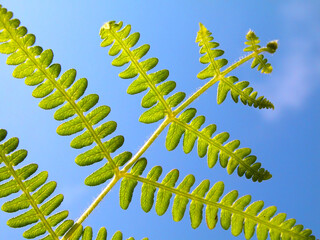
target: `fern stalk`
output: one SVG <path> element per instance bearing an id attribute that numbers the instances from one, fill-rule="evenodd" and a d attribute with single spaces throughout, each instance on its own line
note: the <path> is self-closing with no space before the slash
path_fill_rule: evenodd
<path id="1" fill-rule="evenodd" d="M 121 170 L 121 172 L 127 172 L 139 159 L 146 151 L 161 133 L 172 121 L 170 118 L 166 118 L 159 126 L 149 138 L 145 143 L 137 152 L 131 159 Z"/>
<path id="2" fill-rule="evenodd" d="M 118 174 L 112 178 L 112 179 L 99 195 L 98 195 L 90 205 L 78 219 L 74 225 L 70 229 L 63 237 L 61 240 L 66 240 L 70 238 L 74 233 L 81 225 L 91 213 L 98 205 L 104 198 L 119 180 L 122 177 Z"/>
<path id="3" fill-rule="evenodd" d="M 221 79 L 227 74 L 241 65 L 263 52 L 269 50 L 266 48 L 261 48 L 236 62 L 222 72 L 217 76 L 212 79 L 197 91 L 189 98 L 179 105 L 176 110 L 173 111 L 171 116 L 168 115 L 167 117 L 159 126 L 140 149 L 136 153 L 124 166 L 120 171 L 120 176 L 127 176 L 126 172 L 127 173 L 130 169 L 139 159 L 147 150 L 156 139 L 161 133 L 171 122 L 175 122 L 182 125 L 187 129 L 189 128 L 193 131 L 198 135 L 200 135 L 209 142 L 213 141 L 199 132 L 195 131 L 186 124 L 178 120 L 176 116 L 213 85 Z M 98 204 L 106 195 L 110 190 L 110 185 L 114 186 L 119 179 L 114 178 L 103 190 L 99 195 L 86 210 L 81 216 L 77 222 L 79 225 L 84 221 L 86 217 L 86 213 L 90 214 Z M 255 174 L 259 175 L 258 171 L 254 171 L 240 159 L 235 155 L 231 152 L 220 145 L 217 145 L 218 148 L 221 149 L 236 159 L 242 165 L 247 169 Z M 131 53 L 131 51 L 122 44 L 121 46 L 128 50 L 126 52 L 130 57 L 133 63 L 134 58 Z M 71 228 L 67 235 L 69 236 L 76 230 Z M 139 64 L 136 60 L 134 65 L 138 66 Z M 145 79 L 149 79 L 148 78 L 145 73 L 144 75 Z M 115 38 L 118 36 L 114 33 L 113 36 Z M 118 38 L 118 42 L 121 43 L 122 42 Z M 143 74 L 144 71 L 140 69 Z M 154 85 L 150 83 L 151 87 Z M 163 99 L 162 95 L 160 99 Z M 68 238 L 63 238 L 64 240 Z"/>
<path id="4" fill-rule="evenodd" d="M 7 158 L 3 153 L 4 152 L 0 151 L 0 156 L 1 160 L 0 162 L 3 161 L 9 170 L 11 175 L 12 175 L 16 182 L 19 186 L 22 191 L 23 191 L 32 207 L 34 209 L 38 216 L 40 220 L 44 225 L 47 230 L 54 240 L 59 240 L 59 238 L 55 232 L 53 230 L 45 217 L 42 212 L 39 208 L 37 204 L 30 194 L 25 185 L 18 176 Z"/>

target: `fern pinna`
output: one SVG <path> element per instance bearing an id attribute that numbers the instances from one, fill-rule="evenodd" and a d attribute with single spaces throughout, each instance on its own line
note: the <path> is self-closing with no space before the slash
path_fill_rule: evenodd
<path id="1" fill-rule="evenodd" d="M 93 127 L 107 117 L 110 111 L 110 106 L 103 105 L 91 110 L 98 103 L 99 97 L 96 93 L 83 96 L 88 84 L 87 79 L 81 78 L 76 81 L 76 70 L 70 69 L 60 75 L 61 69 L 60 64 L 52 63 L 53 57 L 53 53 L 51 49 L 44 50 L 38 46 L 34 46 L 35 40 L 35 35 L 28 33 L 24 26 L 20 26 L 20 21 L 17 19 L 12 19 L 13 13 L 8 11 L 4 8 L 0 8 L 0 29 L 2 30 L 0 40 L 0 52 L 4 54 L 9 54 L 7 60 L 7 64 L 12 65 L 17 65 L 13 72 L 13 76 L 17 78 L 24 78 L 27 85 L 34 86 L 39 85 L 33 90 L 32 95 L 36 98 L 44 98 L 40 101 L 39 106 L 44 109 L 52 109 L 64 104 L 54 114 L 55 120 L 62 121 L 74 117 L 74 118 L 63 123 L 57 128 L 57 133 L 62 136 L 71 135 L 80 132 L 86 128 L 86 131 L 74 138 L 71 142 L 71 147 L 78 149 L 91 145 L 95 142 L 96 146 L 79 155 L 75 160 L 78 165 L 83 166 L 91 165 L 106 158 L 107 162 L 103 169 L 105 173 L 109 170 L 110 175 L 104 175 L 106 180 L 112 176 L 114 171 L 117 171 L 118 167 L 131 157 L 131 153 L 127 152 L 121 153 L 113 159 L 110 154 L 113 153 L 122 146 L 124 140 L 124 136 L 116 136 L 107 141 L 101 141 L 116 130 L 117 124 L 113 121 L 106 122 L 95 128 Z M 95 177 L 94 173 L 85 181 L 90 185 Z"/>
<path id="2" fill-rule="evenodd" d="M 61 194 L 52 197 L 57 185 L 54 181 L 47 182 L 49 172 L 45 171 L 35 174 L 38 168 L 37 164 L 33 163 L 17 169 L 14 168 L 26 159 L 27 151 L 23 149 L 16 150 L 19 143 L 19 139 L 15 137 L 3 142 L 7 135 L 7 131 L 0 128 L 0 164 L 5 166 L 0 166 L 0 182 L 7 181 L 4 183 L 0 184 L 0 199 L 22 191 L 21 195 L 4 203 L 1 208 L 5 212 L 10 213 L 14 213 L 22 210 L 32 208 L 25 212 L 8 220 L 7 225 L 13 228 L 22 228 L 32 224 L 35 224 L 23 233 L 23 237 L 27 239 L 33 239 L 48 233 L 46 237 L 41 237 L 42 240 L 57 240 L 67 232 L 74 224 L 74 220 L 64 220 L 69 216 L 69 211 L 65 210 L 52 214 L 60 205 L 65 197 Z M 99 240 L 107 240 L 107 230 L 103 226 L 98 232 L 96 238 L 93 238 L 93 232 L 90 226 L 85 227 L 79 226 L 71 239 L 74 240 L 90 240 L 94 239 Z M 122 240 L 124 235 L 118 230 L 109 240 Z M 131 237 L 126 240 L 135 240 Z M 148 240 L 147 237 L 142 240 Z"/>
<path id="3" fill-rule="evenodd" d="M 51 235 L 44 239 L 58 239 L 70 228 L 73 223 L 73 220 L 63 220 L 68 217 L 68 211 L 62 211 L 45 218 L 49 215 L 60 205 L 63 200 L 63 195 L 61 194 L 55 196 L 46 202 L 42 203 L 52 195 L 56 187 L 56 182 L 51 181 L 46 183 L 49 174 L 45 171 L 35 174 L 38 168 L 38 164 L 30 164 L 18 169 L 14 169 L 14 167 L 23 162 L 27 155 L 27 151 L 22 149 L 14 151 L 18 146 L 19 142 L 18 138 L 11 138 L 0 145 L 0 163 L 6 165 L 0 168 L 0 181 L 8 180 L 8 181 L 0 185 L 0 197 L 5 197 L 23 190 L 23 192 L 20 196 L 8 201 L 2 205 L 2 210 L 9 213 L 16 212 L 20 210 L 27 209 L 31 206 L 33 208 L 7 221 L 7 223 L 10 227 L 19 228 L 35 223 L 37 223 L 23 233 L 23 236 L 28 239 L 37 237 L 47 232 Z M 7 133 L 5 129 L 0 129 L 0 141 L 3 141 L 6 137 Z M 60 225 L 54 230 L 52 228 L 60 223 Z"/>
<path id="4" fill-rule="evenodd" d="M 120 55 L 111 62 L 117 67 L 130 63 L 129 67 L 118 75 L 122 78 L 132 78 L 139 76 L 129 85 L 128 94 L 136 94 L 149 89 L 148 93 L 143 97 L 141 106 L 148 109 L 138 119 L 145 123 L 152 123 L 165 119 L 152 135 L 135 154 L 125 151 L 112 157 L 112 154 L 123 145 L 124 136 L 116 136 L 104 142 L 102 140 L 116 130 L 117 124 L 113 121 L 106 122 L 98 127 L 93 127 L 107 117 L 111 108 L 105 105 L 92 109 L 98 102 L 99 96 L 93 93 L 83 97 L 88 82 L 84 77 L 76 81 L 76 72 L 73 68 L 60 75 L 61 68 L 60 64 L 52 64 L 53 54 L 50 49 L 44 51 L 40 46 L 34 46 L 35 36 L 27 33 L 27 29 L 20 25 L 20 21 L 12 18 L 13 14 L 0 6 L 0 53 L 8 54 L 7 65 L 17 65 L 12 75 L 17 78 L 25 78 L 25 84 L 33 86 L 38 85 L 31 94 L 37 98 L 43 98 L 39 104 L 42 109 L 52 109 L 62 105 L 54 114 L 55 119 L 61 121 L 74 117 L 60 125 L 57 130 L 58 135 L 70 135 L 86 130 L 71 141 L 72 148 L 81 148 L 89 146 L 95 142 L 96 146 L 77 156 L 75 162 L 82 167 L 107 159 L 107 163 L 86 178 L 85 183 L 90 186 L 99 185 L 111 179 L 99 195 L 77 221 L 67 220 L 53 231 L 53 216 L 44 218 L 54 210 L 47 210 L 46 203 L 37 207 L 37 192 L 33 194 L 36 189 L 31 183 L 36 180 L 23 181 L 37 170 L 34 164 L 15 171 L 12 166 L 18 164 L 18 160 L 10 160 L 15 153 L 6 156 L 15 149 L 13 139 L 0 146 L 1 159 L 7 166 L 0 171 L 1 181 L 14 176 L 14 180 L 1 185 L 5 190 L 0 194 L 14 193 L 20 189 L 25 192 L 18 198 L 6 204 L 14 209 L 32 207 L 29 214 L 39 213 L 36 217 L 27 220 L 31 222 L 41 220 L 41 222 L 25 232 L 24 237 L 32 236 L 36 237 L 47 232 L 50 234 L 43 239 L 80 239 L 93 240 L 93 229 L 89 226 L 83 228 L 83 222 L 117 183 L 121 180 L 120 193 L 120 207 L 127 209 L 132 199 L 133 192 L 138 183 L 142 183 L 141 198 L 142 209 L 146 212 L 150 211 L 155 202 L 155 209 L 158 215 L 164 214 L 169 208 L 171 197 L 175 195 L 172 207 L 173 220 L 180 221 L 183 217 L 190 201 L 189 212 L 192 227 L 196 228 L 201 224 L 204 214 L 209 228 L 214 228 L 219 220 L 224 229 L 230 228 L 233 235 L 237 236 L 243 232 L 246 239 L 252 238 L 256 230 L 258 240 L 266 240 L 269 234 L 271 240 L 282 239 L 315 239 L 308 228 L 304 230 L 302 225 L 295 225 L 295 219 L 286 219 L 286 214 L 277 214 L 274 206 L 263 209 L 263 201 L 252 202 L 249 195 L 238 198 L 238 192 L 234 190 L 223 196 L 224 185 L 221 181 L 210 187 L 210 180 L 205 180 L 192 190 L 195 180 L 194 175 L 187 175 L 176 188 L 180 172 L 176 169 L 171 171 L 159 182 L 163 169 L 159 166 L 153 167 L 146 177 L 142 177 L 148 161 L 142 156 L 153 142 L 168 125 L 165 147 L 170 151 L 176 148 L 183 136 L 183 149 L 185 153 L 191 152 L 197 140 L 197 150 L 199 157 L 207 156 L 208 166 L 212 167 L 218 162 L 231 174 L 237 169 L 238 175 L 260 182 L 271 178 L 271 174 L 257 163 L 249 148 L 239 148 L 240 140 L 227 141 L 230 135 L 225 132 L 214 135 L 217 127 L 212 123 L 200 129 L 205 121 L 205 116 L 196 116 L 196 108 L 188 108 L 190 104 L 214 84 L 219 81 L 217 99 L 218 103 L 222 103 L 230 90 L 233 99 L 236 103 L 239 98 L 244 104 L 258 108 L 273 108 L 273 104 L 263 97 L 257 97 L 257 93 L 248 86 L 248 82 L 239 82 L 235 76 L 226 76 L 238 66 L 252 59 L 259 70 L 265 73 L 271 72 L 271 66 L 260 54 L 264 52 L 274 53 L 277 47 L 276 42 L 271 42 L 265 47 L 259 48 L 257 37 L 253 38 L 251 32 L 247 37 L 250 54 L 223 70 L 227 63 L 226 59 L 215 59 L 223 55 L 223 51 L 215 49 L 219 45 L 212 41 L 211 33 L 201 24 L 196 41 L 199 42 L 201 57 L 200 62 L 209 65 L 197 75 L 201 79 L 212 78 L 191 96 L 187 98 L 184 92 L 172 93 L 176 86 L 175 81 L 166 81 L 169 75 L 168 70 L 162 70 L 152 73 L 147 73 L 156 67 L 159 59 L 153 58 L 141 61 L 150 48 L 147 44 L 131 50 L 139 40 L 140 33 L 130 34 L 131 26 L 112 21 L 103 25 L 100 32 L 103 47 L 112 45 L 109 51 L 110 56 Z M 94 239 L 101 240 L 107 238 L 106 228 L 101 228 Z M 123 240 L 122 232 L 117 232 L 110 238 L 114 240 Z M 42 182 L 37 183 L 39 188 L 47 179 L 43 176 Z M 27 195 L 30 203 L 20 201 Z M 3 129 L 0 136 L 5 137 L 6 133 Z M 52 193 L 47 192 L 47 197 Z"/>
<path id="5" fill-rule="evenodd" d="M 286 219 L 286 214 L 282 213 L 275 215 L 277 208 L 273 206 L 263 209 L 264 201 L 257 201 L 250 204 L 252 196 L 248 195 L 238 198 L 238 192 L 234 190 L 226 194 L 222 197 L 224 189 L 224 183 L 218 182 L 210 188 L 210 184 L 209 180 L 204 180 L 196 187 L 191 191 L 195 181 L 195 177 L 191 174 L 186 176 L 176 188 L 175 186 L 179 176 L 179 171 L 175 169 L 171 171 L 159 182 L 158 181 L 162 173 L 162 168 L 158 166 L 153 167 L 148 173 L 146 177 L 141 176 L 145 169 L 147 164 L 146 159 L 140 159 L 133 167 L 130 173 L 126 173 L 121 183 L 120 192 L 120 205 L 123 209 L 127 209 L 132 199 L 133 192 L 138 182 L 142 183 L 141 194 L 141 207 L 146 212 L 150 211 L 154 203 L 155 192 L 158 188 L 155 204 L 155 210 L 158 215 L 163 215 L 168 209 L 173 194 L 175 195 L 172 206 L 172 215 L 174 221 L 180 221 L 184 216 L 187 206 L 190 200 L 189 213 L 192 228 L 197 228 L 205 217 L 208 228 L 213 229 L 218 221 L 218 211 L 220 208 L 220 223 L 223 229 L 229 229 L 231 226 L 231 231 L 234 236 L 240 235 L 243 231 L 246 239 L 252 239 L 256 228 L 257 240 L 265 240 L 270 234 L 270 239 L 315 239 L 310 229 L 303 229 L 303 225 L 295 225 L 296 219 Z M 205 216 L 203 216 L 204 205 L 206 205 L 205 210 Z"/>

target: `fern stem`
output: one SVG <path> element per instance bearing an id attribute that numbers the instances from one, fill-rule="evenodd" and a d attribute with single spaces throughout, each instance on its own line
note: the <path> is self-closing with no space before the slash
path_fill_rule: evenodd
<path id="1" fill-rule="evenodd" d="M 165 108 L 166 110 L 165 112 L 169 115 L 167 116 L 172 116 L 172 111 L 170 107 L 167 103 L 165 99 L 163 97 L 159 92 L 155 85 L 152 82 L 145 71 L 142 68 L 139 62 L 138 61 L 127 46 L 124 44 L 123 40 L 119 38 L 117 34 L 116 35 L 112 29 L 110 29 L 110 31 L 112 35 L 121 46 L 121 47 L 126 53 L 129 57 L 131 61 L 136 67 L 137 68 L 139 73 L 141 74 L 148 84 L 150 88 L 156 95 L 159 100 Z"/>
<path id="2" fill-rule="evenodd" d="M 123 168 L 119 173 L 120 174 L 116 174 L 110 182 L 96 198 L 80 217 L 70 230 L 69 230 L 61 240 L 65 240 L 69 239 L 76 230 L 98 205 L 119 180 L 123 176 L 142 155 L 151 145 L 160 134 L 172 120 L 168 118 L 166 118 L 146 142 L 139 150 Z"/>
<path id="3" fill-rule="evenodd" d="M 254 58 L 260 54 L 260 53 L 265 52 L 270 52 L 270 51 L 267 47 L 263 47 L 248 55 L 239 60 L 227 68 L 223 71 L 220 73 L 225 76 L 225 75 L 229 73 L 244 63 L 253 58 Z"/>
<path id="4" fill-rule="evenodd" d="M 29 192 L 25 185 L 16 173 L 16 172 L 10 162 L 7 158 L 3 152 L 0 152 L 0 157 L 3 161 L 9 170 L 11 175 L 12 175 L 16 182 L 19 186 L 22 191 L 23 191 L 32 207 L 35 211 L 38 217 L 54 240 L 59 240 L 59 238 L 56 234 L 51 227 L 51 226 L 45 217 L 42 212 L 39 208 L 37 204 L 32 197 Z"/>
<path id="5" fill-rule="evenodd" d="M 220 80 L 224 78 L 224 76 L 230 72 L 244 63 L 255 57 L 262 52 L 267 51 L 267 48 L 262 48 L 252 53 L 241 59 L 237 62 L 233 64 L 218 75 L 208 82 L 180 105 L 177 109 L 173 111 L 173 117 L 167 117 L 158 128 L 133 157 L 131 159 L 122 169 L 121 172 L 127 172 L 132 166 L 142 155 L 150 146 L 165 128 L 168 125 L 173 121 L 179 124 L 181 122 L 174 116 L 176 116 L 189 105 L 207 90 L 213 85 Z M 252 169 L 242 161 L 230 151 L 224 148 L 219 144 L 217 147 L 228 153 L 231 156 L 238 160 L 239 164 L 243 165 L 252 172 Z M 216 145 L 211 139 L 205 136 L 200 136 L 206 139 L 211 144 Z M 190 128 L 189 125 L 182 123 L 183 127 Z M 196 131 L 196 135 L 202 134 L 198 131 Z M 257 175 L 257 170 L 253 172 Z M 191 130 L 195 131 L 194 129 Z M 115 38 L 115 33 L 114 36 Z"/>
<path id="6" fill-rule="evenodd" d="M 119 173 L 118 175 L 114 175 L 113 179 L 109 182 L 109 183 L 103 190 L 94 200 L 81 216 L 80 216 L 76 222 L 69 231 L 65 234 L 61 240 L 65 240 L 69 239 L 72 235 L 77 229 L 86 219 L 91 213 L 99 204 L 110 191 L 119 180 L 121 177 Z"/>
<path id="7" fill-rule="evenodd" d="M 172 187 L 169 187 L 161 183 L 154 181 L 150 180 L 146 178 L 128 173 L 124 173 L 124 177 L 136 180 L 142 183 L 148 184 L 160 189 L 170 192 L 174 194 L 179 195 L 188 199 L 200 202 L 204 204 L 213 206 L 230 212 L 234 214 L 238 214 L 243 216 L 248 219 L 250 219 L 258 224 L 261 224 L 266 226 L 270 229 L 276 229 L 281 232 L 289 234 L 294 237 L 299 237 L 299 239 L 308 239 L 308 237 L 303 236 L 284 228 L 282 228 L 267 221 L 265 221 L 255 216 L 250 215 L 240 210 L 230 207 L 227 206 L 217 202 L 213 202 L 208 200 L 186 192 L 184 192 Z"/>
<path id="8" fill-rule="evenodd" d="M 235 159 L 239 164 L 244 166 L 247 170 L 253 173 L 253 175 L 260 175 L 258 171 L 254 170 L 247 164 L 239 157 L 231 151 L 226 148 L 222 145 L 212 140 L 212 139 L 201 132 L 195 129 L 189 125 L 176 118 L 174 120 L 175 123 L 192 132 L 196 135 L 203 140 L 204 140 L 209 144 L 214 146 L 219 149 L 220 149 L 220 151 L 227 153 L 230 157 Z"/>
<path id="9" fill-rule="evenodd" d="M 142 155 L 151 145 L 155 140 L 161 133 L 166 127 L 166 126 L 172 122 L 172 120 L 168 118 L 166 118 L 161 124 L 149 138 L 145 143 L 131 159 L 122 169 L 120 172 L 127 172 L 131 167 Z"/>
<path id="10" fill-rule="evenodd" d="M 241 59 L 230 66 L 223 71 L 218 74 L 199 89 L 187 99 L 183 102 L 173 111 L 173 115 L 176 116 L 192 103 L 194 101 L 206 91 L 213 85 L 217 82 L 221 80 L 229 73 L 241 65 L 260 54 L 260 53 L 268 51 L 268 49 L 266 48 L 261 48 L 255 52 L 252 53 Z"/>
<path id="11" fill-rule="evenodd" d="M 57 82 L 48 72 L 47 69 L 43 68 L 36 60 L 33 56 L 31 56 L 28 50 L 28 48 L 26 48 L 21 44 L 20 39 L 15 37 L 15 36 L 10 30 L 7 26 L 6 22 L 2 22 L 4 27 L 8 32 L 10 35 L 12 40 L 14 40 L 21 50 L 27 55 L 29 60 L 31 60 L 38 70 L 42 72 L 46 77 L 54 86 L 65 98 L 71 105 L 73 107 L 77 114 L 81 119 L 85 126 L 93 137 L 95 141 L 100 148 L 104 154 L 105 158 L 106 158 L 113 168 L 117 175 L 119 171 L 118 168 L 112 159 L 112 158 L 109 153 L 92 127 L 86 118 L 83 114 L 83 113 L 77 105 L 74 100 L 71 99 L 67 93 Z"/>

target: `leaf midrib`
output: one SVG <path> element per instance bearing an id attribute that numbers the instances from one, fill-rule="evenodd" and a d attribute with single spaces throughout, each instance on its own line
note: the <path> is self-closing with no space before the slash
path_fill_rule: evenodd
<path id="1" fill-rule="evenodd" d="M 152 181 L 146 178 L 129 173 L 125 173 L 122 175 L 126 178 L 128 178 L 133 179 L 143 183 L 151 185 L 157 188 L 162 189 L 181 196 L 191 200 L 201 202 L 204 204 L 213 206 L 233 213 L 234 214 L 238 214 L 240 215 L 250 219 L 258 224 L 261 224 L 267 226 L 271 229 L 276 229 L 282 233 L 287 233 L 292 236 L 296 236 L 300 238 L 305 239 L 307 240 L 309 237 L 302 236 L 296 233 L 280 227 L 269 222 L 270 221 L 265 221 L 255 216 L 250 215 L 240 210 L 230 207 L 224 205 L 220 203 L 214 202 L 212 202 L 208 200 L 191 194 L 186 192 L 184 192 L 172 187 L 169 187 L 158 182 Z M 268 233 L 270 232 L 269 230 Z"/>

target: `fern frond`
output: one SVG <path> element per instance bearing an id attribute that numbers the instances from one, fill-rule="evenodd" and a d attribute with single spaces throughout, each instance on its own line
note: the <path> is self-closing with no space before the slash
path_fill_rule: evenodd
<path id="1" fill-rule="evenodd" d="M 216 131 L 216 124 L 211 124 L 205 127 L 200 130 L 201 126 L 205 123 L 205 116 L 199 116 L 195 117 L 196 113 L 196 109 L 192 108 L 189 108 L 182 113 L 170 126 L 166 138 L 166 148 L 170 151 L 175 149 L 178 145 L 183 135 L 183 149 L 186 154 L 191 152 L 195 145 L 197 139 L 197 151 L 200 158 L 207 156 L 208 167 L 212 168 L 217 163 L 218 159 L 222 167 L 226 168 L 228 173 L 232 174 L 237 167 L 237 172 L 239 176 L 245 175 L 248 179 L 250 178 L 254 181 L 258 181 L 260 182 L 271 178 L 272 176 L 268 171 L 261 167 L 261 163 L 256 162 L 257 156 L 250 155 L 251 151 L 249 148 L 238 148 L 240 144 L 240 140 L 234 140 L 227 143 L 226 142 L 229 138 L 229 133 L 225 132 L 220 133 L 212 137 L 212 136 Z"/>
<path id="2" fill-rule="evenodd" d="M 265 73 L 267 74 L 271 73 L 273 69 L 271 65 L 268 61 L 264 56 L 265 55 L 260 54 L 255 57 L 252 62 L 251 67 L 252 68 L 253 68 L 257 67 L 258 71 L 261 71 L 261 73 Z M 249 46 L 244 49 L 245 52 L 257 52 L 257 51 L 260 47 L 260 45 L 258 45 L 260 42 L 259 38 L 256 35 L 252 30 L 249 30 L 246 36 L 247 41 L 244 43 Z M 273 41 L 267 44 L 267 46 L 268 52 L 273 53 L 276 51 L 277 47 L 277 41 Z"/>
<path id="3" fill-rule="evenodd" d="M 93 231 L 91 227 L 89 226 L 88 226 L 83 229 L 83 227 L 82 226 L 77 229 L 77 230 L 70 239 L 71 240 L 94 240 L 108 240 L 106 239 L 115 240 L 123 240 L 123 235 L 121 231 L 118 231 L 113 234 L 112 237 L 108 238 L 107 239 L 108 236 L 106 228 L 103 227 L 99 229 L 99 230 L 95 239 L 93 236 Z M 136 240 L 132 237 L 130 237 L 125 240 Z M 144 238 L 141 240 L 148 240 L 148 238 Z"/>
<path id="4" fill-rule="evenodd" d="M 7 225 L 13 228 L 19 228 L 34 224 L 34 225 L 24 232 L 23 236 L 28 239 L 35 238 L 48 232 L 50 239 L 58 240 L 73 224 L 73 220 L 65 220 L 68 216 L 68 211 L 61 211 L 54 214 L 50 214 L 59 207 L 63 200 L 63 195 L 61 194 L 55 196 L 50 199 L 56 187 L 56 182 L 47 182 L 48 174 L 46 171 L 36 174 L 38 166 L 37 164 L 30 164 L 15 170 L 17 165 L 24 161 L 27 155 L 27 151 L 22 149 L 16 150 L 19 143 L 19 138 L 11 138 L 0 145 L 0 162 L 6 165 L 0 168 L 0 182 L 7 180 L 0 185 L 0 198 L 6 197 L 14 193 L 21 191 L 23 192 L 20 196 L 6 202 L 2 205 L 1 209 L 6 212 L 13 213 L 26 209 L 26 211 L 8 220 Z M 6 139 L 7 131 L 3 129 L 0 129 L 0 142 Z M 54 231 L 53 228 L 57 225 L 60 224 Z"/>
<path id="5" fill-rule="evenodd" d="M 120 73 L 119 76 L 124 79 L 129 79 L 137 77 L 130 85 L 127 90 L 127 93 L 132 94 L 136 94 L 144 91 L 149 88 L 149 90 L 143 98 L 141 104 L 143 108 L 151 108 L 146 111 L 140 116 L 139 121 L 146 123 L 151 123 L 156 122 L 164 118 L 168 114 L 172 113 L 171 109 L 179 104 L 185 97 L 185 93 L 181 92 L 176 93 L 165 99 L 164 96 L 169 95 L 175 88 L 177 84 L 173 81 L 165 81 L 169 75 L 169 71 L 164 69 L 153 73 L 147 73 L 157 66 L 158 60 L 157 58 L 152 58 L 142 61 L 140 60 L 149 52 L 150 47 L 147 43 L 133 50 L 131 50 L 137 43 L 141 35 L 137 32 L 130 35 L 131 26 L 127 25 L 122 28 L 123 22 L 115 23 L 115 21 L 110 21 L 103 25 L 100 31 L 100 35 L 103 40 L 101 44 L 102 47 L 106 47 L 112 45 L 109 51 L 109 55 L 113 56 L 120 55 L 112 61 L 112 65 L 117 66 L 121 66 L 130 63 L 127 69 Z"/>
<path id="6" fill-rule="evenodd" d="M 257 97 L 258 94 L 255 90 L 253 93 L 253 88 L 251 87 L 247 87 L 249 86 L 249 82 L 248 81 L 244 81 L 238 82 L 238 78 L 234 76 L 231 76 L 220 80 L 217 91 L 217 103 L 220 104 L 225 100 L 228 93 L 230 91 L 233 101 L 237 103 L 240 97 L 241 102 L 245 105 L 253 106 L 260 109 L 264 108 L 269 109 L 274 109 L 274 105 L 268 100 L 263 96 Z"/>
<path id="7" fill-rule="evenodd" d="M 225 52 L 219 49 L 215 49 L 220 45 L 216 42 L 213 42 L 212 34 L 204 25 L 200 23 L 200 29 L 197 35 L 196 42 L 198 41 L 200 49 L 200 53 L 205 55 L 199 58 L 202 64 L 209 64 L 205 69 L 200 72 L 197 76 L 199 79 L 214 78 L 219 82 L 217 94 L 217 103 L 220 104 L 225 100 L 227 94 L 231 89 L 231 95 L 233 100 L 237 103 L 239 96 L 242 103 L 246 105 L 262 108 L 270 108 L 274 109 L 273 104 L 268 100 L 262 96 L 257 98 L 258 92 L 253 92 L 253 88 L 249 87 L 248 88 L 249 82 L 245 81 L 239 82 L 236 77 L 225 77 L 223 72 L 220 71 L 222 67 L 226 65 L 228 61 L 225 59 L 215 59 L 221 56 Z M 250 47 L 246 48 L 246 51 L 255 51 L 261 47 L 255 43 L 259 43 L 256 41 L 257 40 L 252 39 Z M 254 62 L 258 61 L 264 55 L 256 55 Z"/>
<path id="8" fill-rule="evenodd" d="M 218 57 L 222 56 L 224 53 L 224 51 L 219 49 L 214 49 L 219 46 L 219 43 L 211 41 L 214 39 L 211 35 L 213 34 L 201 23 L 199 23 L 200 29 L 197 34 L 196 41 L 199 45 L 200 49 L 200 54 L 205 54 L 201 57 L 200 58 L 200 62 L 203 64 L 209 64 L 206 68 L 199 73 L 198 73 L 197 77 L 200 79 L 212 78 L 216 76 L 220 75 L 220 69 L 228 63 L 229 62 L 225 59 L 215 59 Z"/>
<path id="9" fill-rule="evenodd" d="M 311 230 L 305 228 L 301 225 L 295 225 L 296 220 L 292 219 L 286 220 L 286 214 L 282 213 L 275 215 L 277 210 L 275 206 L 268 207 L 263 209 L 264 201 L 258 201 L 251 203 L 251 195 L 246 195 L 242 197 L 238 197 L 238 192 L 234 190 L 228 193 L 223 196 L 224 188 L 223 182 L 218 182 L 210 188 L 210 184 L 209 180 L 202 181 L 198 186 L 191 190 L 195 182 L 195 177 L 191 174 L 186 176 L 176 188 L 175 186 L 179 177 L 179 171 L 175 169 L 166 174 L 162 181 L 158 181 L 163 169 L 159 166 L 153 167 L 145 177 L 140 176 L 146 167 L 147 161 L 141 158 L 133 167 L 130 173 L 124 173 L 124 178 L 121 183 L 120 192 L 120 205 L 123 209 L 127 209 L 131 201 L 134 189 L 138 182 L 142 182 L 141 197 L 141 207 L 146 212 L 150 211 L 155 201 L 155 210 L 158 215 L 162 215 L 168 210 L 172 196 L 175 195 L 172 206 L 172 215 L 174 221 L 179 221 L 184 217 L 189 201 L 189 214 L 192 228 L 197 228 L 201 223 L 204 217 L 209 229 L 213 229 L 219 220 L 218 212 L 220 208 L 220 223 L 223 229 L 227 229 L 231 228 L 231 232 L 234 236 L 238 236 L 243 232 L 246 239 L 252 239 L 255 229 L 258 240 L 266 240 L 269 234 L 271 240 L 288 239 L 315 240 Z M 156 196 L 155 193 L 158 188 Z"/>
<path id="10" fill-rule="evenodd" d="M 96 127 L 96 125 L 106 118 L 110 112 L 110 106 L 103 105 L 91 110 L 98 102 L 99 96 L 95 94 L 91 94 L 83 96 L 87 87 L 87 81 L 84 77 L 76 81 L 76 70 L 72 69 L 68 70 L 61 75 L 61 66 L 58 64 L 51 64 L 53 59 L 53 53 L 51 49 L 44 50 L 38 46 L 34 46 L 35 38 L 34 34 L 27 34 L 27 30 L 24 26 L 20 26 L 20 20 L 12 18 L 13 14 L 2 7 L 0 9 L 0 29 L 2 37 L 0 40 L 0 52 L 4 54 L 9 54 L 7 61 L 8 65 L 18 65 L 13 72 L 13 76 L 17 78 L 25 78 L 25 84 L 32 86 L 39 85 L 33 90 L 32 95 L 36 98 L 44 98 L 40 101 L 39 106 L 44 109 L 52 109 L 62 105 L 54 114 L 54 118 L 59 121 L 65 120 L 75 116 L 74 118 L 63 123 L 57 128 L 57 133 L 62 136 L 71 135 L 86 130 L 71 141 L 71 147 L 78 149 L 92 145 L 94 141 L 97 145 L 90 150 L 79 155 L 75 160 L 78 165 L 83 166 L 90 165 L 107 158 L 108 169 L 110 168 L 112 173 L 119 170 L 117 164 L 110 155 L 123 145 L 124 140 L 123 136 L 116 136 L 107 141 L 102 140 L 115 131 L 117 126 L 116 122 L 112 121 L 106 122 Z"/>

